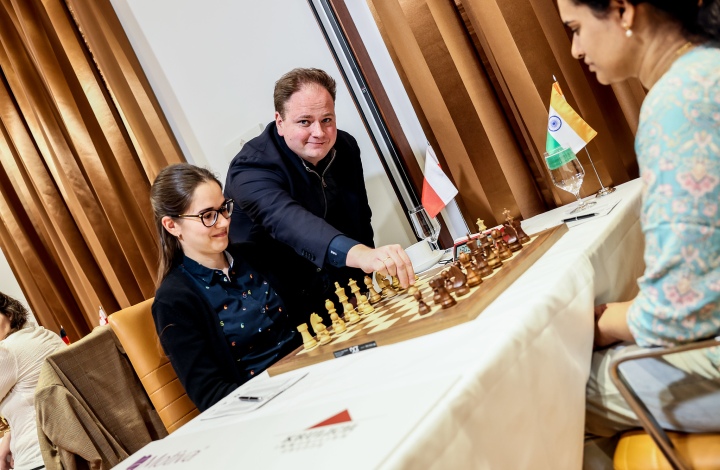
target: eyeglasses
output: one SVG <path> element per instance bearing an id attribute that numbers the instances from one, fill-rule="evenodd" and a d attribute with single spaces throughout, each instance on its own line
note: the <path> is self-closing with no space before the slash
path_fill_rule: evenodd
<path id="1" fill-rule="evenodd" d="M 223 218 L 229 219 L 232 214 L 234 206 L 234 201 L 231 199 L 227 199 L 220 208 L 204 210 L 197 214 L 181 214 L 172 217 L 187 218 L 199 218 L 205 227 L 213 227 L 216 223 L 218 219 L 218 214 L 222 214 Z"/>

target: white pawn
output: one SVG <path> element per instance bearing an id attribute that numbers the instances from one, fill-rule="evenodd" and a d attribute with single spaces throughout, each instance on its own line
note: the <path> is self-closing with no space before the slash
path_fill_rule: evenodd
<path id="1" fill-rule="evenodd" d="M 369 276 L 365 275 L 364 282 L 367 288 L 370 295 L 369 302 L 372 304 L 379 302 L 382 298 L 379 292 L 374 288 L 372 280 Z"/>
<path id="2" fill-rule="evenodd" d="M 305 322 L 297 327 L 297 330 L 301 333 L 303 341 L 303 346 L 305 350 L 310 350 L 315 348 L 318 344 L 314 337 L 310 333 L 308 330 L 308 326 Z"/>
<path id="3" fill-rule="evenodd" d="M 332 321 L 333 331 L 334 334 L 339 334 L 346 331 L 346 327 L 345 322 L 341 319 L 337 313 L 333 303 L 331 300 L 327 299 L 325 303 L 326 308 Z"/>
<path id="4" fill-rule="evenodd" d="M 348 298 L 343 287 L 340 286 L 338 282 L 335 282 L 336 290 L 336 294 L 343 307 L 343 312 L 344 320 L 349 323 L 354 323 L 349 321 L 352 311 L 354 313 L 355 311 L 352 305 L 348 300 Z"/>
<path id="5" fill-rule="evenodd" d="M 351 291 L 355 296 L 357 301 L 357 311 L 361 316 L 365 316 L 371 313 L 375 310 L 368 302 L 367 297 L 361 293 L 359 287 L 354 279 L 350 279 L 349 284 Z"/>

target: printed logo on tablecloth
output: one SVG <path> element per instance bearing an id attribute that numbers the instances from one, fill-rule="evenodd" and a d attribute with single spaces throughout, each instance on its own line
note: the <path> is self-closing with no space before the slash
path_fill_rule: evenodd
<path id="1" fill-rule="evenodd" d="M 156 468 L 167 467 L 182 463 L 188 462 L 201 453 L 201 450 L 196 450 L 192 451 L 181 451 L 156 455 L 147 455 L 143 456 L 138 460 L 127 467 L 127 470 L 132 470 L 150 468 Z"/>
<path id="2" fill-rule="evenodd" d="M 291 453 L 311 449 L 318 449 L 329 443 L 348 438 L 357 427 L 357 423 L 353 422 L 348 409 L 346 409 L 300 432 L 288 435 L 278 445 L 279 450 L 284 453 Z"/>
<path id="3" fill-rule="evenodd" d="M 335 424 L 338 424 L 346 422 L 352 422 L 350 415 L 348 410 L 343 410 L 343 411 L 307 429 L 313 429 Z"/>

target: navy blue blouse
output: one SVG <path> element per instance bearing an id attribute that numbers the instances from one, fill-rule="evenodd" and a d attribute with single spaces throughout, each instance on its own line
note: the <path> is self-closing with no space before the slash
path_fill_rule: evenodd
<path id="1" fill-rule="evenodd" d="M 262 276 L 241 260 L 236 261 L 226 250 L 225 254 L 230 266 L 227 277 L 222 271 L 208 268 L 185 256 L 180 268 L 202 291 L 220 319 L 220 324 L 240 370 L 245 372 L 248 380 L 265 369 L 295 348 L 296 329 L 289 324 L 289 315 L 277 293 Z"/>

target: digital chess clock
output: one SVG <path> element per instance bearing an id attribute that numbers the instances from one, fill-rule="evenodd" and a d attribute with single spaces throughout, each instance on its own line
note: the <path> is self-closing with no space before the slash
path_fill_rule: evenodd
<path id="1" fill-rule="evenodd" d="M 456 261 L 461 253 L 470 253 L 470 249 L 467 245 L 470 240 L 471 239 L 480 241 L 481 237 L 486 237 L 490 235 L 493 230 L 498 230 L 502 234 L 503 238 L 507 241 L 507 237 L 503 225 L 498 225 L 498 226 L 487 229 L 482 232 L 479 232 L 474 234 L 470 234 L 470 239 L 468 236 L 462 237 L 455 239 L 454 243 L 453 252 L 453 260 Z"/>

